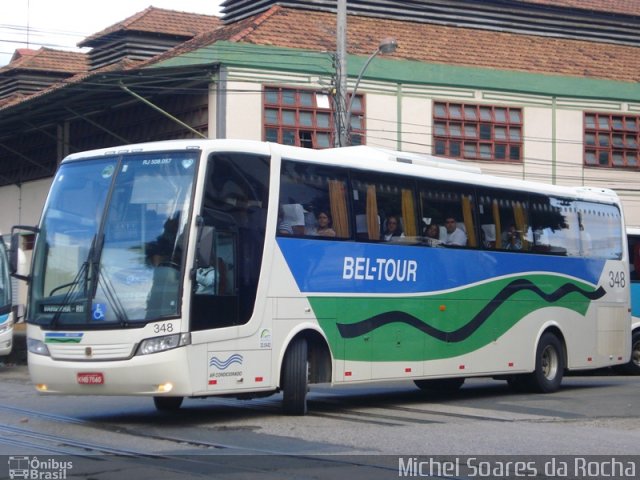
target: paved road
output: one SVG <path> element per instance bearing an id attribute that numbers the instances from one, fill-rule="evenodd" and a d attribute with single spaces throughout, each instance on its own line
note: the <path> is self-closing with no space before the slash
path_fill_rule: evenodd
<path id="1" fill-rule="evenodd" d="M 358 478 L 350 470 L 358 465 L 360 478 L 398 478 L 398 460 L 451 456 L 520 455 L 515 459 L 528 459 L 535 455 L 557 458 L 562 455 L 636 455 L 640 441 L 640 378 L 620 376 L 566 377 L 562 391 L 549 395 L 512 394 L 504 383 L 487 379 L 468 380 L 460 391 L 452 395 L 427 394 L 406 383 L 396 383 L 377 386 L 337 388 L 317 386 L 310 393 L 310 414 L 305 417 L 285 417 L 280 414 L 280 396 L 247 401 L 221 398 L 187 399 L 179 412 L 171 414 L 157 412 L 149 398 L 109 397 L 52 397 L 37 395 L 30 384 L 26 366 L 4 366 L 0 371 L 0 455 L 70 455 L 75 459 L 97 455 L 126 460 L 108 471 L 142 474 L 148 470 L 161 469 L 162 479 L 173 458 L 181 474 L 206 475 L 217 468 L 241 478 L 252 471 L 261 478 Z M 95 475 L 95 465 L 89 464 L 86 471 Z M 315 474 L 300 476 L 301 469 Z"/>

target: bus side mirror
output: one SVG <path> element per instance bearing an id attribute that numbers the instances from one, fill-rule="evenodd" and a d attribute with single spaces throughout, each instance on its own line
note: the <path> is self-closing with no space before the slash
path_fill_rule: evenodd
<path id="1" fill-rule="evenodd" d="M 17 230 L 27 231 L 35 234 L 38 233 L 39 229 L 35 227 L 18 225 L 12 227 L 9 256 L 9 269 L 11 276 L 24 281 L 30 281 L 30 275 L 23 275 L 23 269 L 25 265 L 24 253 L 20 247 L 22 237 Z"/>
<path id="2" fill-rule="evenodd" d="M 200 267 L 215 266 L 213 251 L 215 228 L 210 226 L 201 225 L 197 245 L 196 258 L 197 266 Z"/>

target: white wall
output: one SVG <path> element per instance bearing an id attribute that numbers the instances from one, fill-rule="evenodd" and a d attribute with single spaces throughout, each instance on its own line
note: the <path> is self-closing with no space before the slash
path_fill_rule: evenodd
<path id="1" fill-rule="evenodd" d="M 367 144 L 373 146 L 389 149 L 397 149 L 397 132 L 398 128 L 397 115 L 397 97 L 386 94 L 379 94 L 371 93 L 366 95 L 366 114 Z"/>
<path id="2" fill-rule="evenodd" d="M 402 150 L 416 153 L 429 154 L 432 152 L 432 108 L 433 104 L 431 99 L 421 97 L 403 96 L 401 109 L 402 113 L 401 128 L 402 126 Z"/>
<path id="3" fill-rule="evenodd" d="M 262 87 L 260 84 L 245 82 L 234 82 L 230 81 L 227 85 L 227 91 L 230 93 L 227 95 L 226 116 L 227 121 L 226 136 L 230 139 L 243 139 L 262 140 Z"/>
<path id="4" fill-rule="evenodd" d="M 53 178 L 24 183 L 19 187 L 13 185 L 0 187 L 0 205 L 2 205 L 0 212 L 0 233 L 5 234 L 9 234 L 13 225 L 28 225 L 35 226 L 39 221 L 43 206 Z"/>

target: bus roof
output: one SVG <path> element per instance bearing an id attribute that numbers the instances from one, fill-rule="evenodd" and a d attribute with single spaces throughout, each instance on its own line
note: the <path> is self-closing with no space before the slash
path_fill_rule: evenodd
<path id="1" fill-rule="evenodd" d="M 497 176 L 483 173 L 480 168 L 466 164 L 458 160 L 424 154 L 397 151 L 369 146 L 357 146 L 316 150 L 305 148 L 251 140 L 221 139 L 188 139 L 184 140 L 172 140 L 126 145 L 75 153 L 65 158 L 63 163 L 90 157 L 131 153 L 175 150 L 228 151 L 245 151 L 263 155 L 276 155 L 282 158 L 293 159 L 385 173 L 401 174 L 424 178 L 453 181 L 491 187 L 523 190 L 535 193 L 593 200 L 608 203 L 620 203 L 617 194 L 610 189 L 581 186 L 561 186 Z"/>

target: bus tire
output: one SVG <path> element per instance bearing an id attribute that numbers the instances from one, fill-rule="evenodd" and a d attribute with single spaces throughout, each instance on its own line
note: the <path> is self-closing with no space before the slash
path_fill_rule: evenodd
<path id="1" fill-rule="evenodd" d="M 615 367 L 616 372 L 629 375 L 640 375 L 640 330 L 638 330 L 633 332 L 632 337 L 631 356 L 630 361 L 626 364 Z"/>
<path id="2" fill-rule="evenodd" d="M 184 398 L 180 396 L 176 397 L 155 396 L 153 398 L 155 406 L 158 411 L 163 411 L 167 412 L 179 410 L 181 406 Z"/>
<path id="3" fill-rule="evenodd" d="M 528 377 L 528 383 L 532 391 L 540 393 L 551 393 L 558 390 L 562 381 L 565 367 L 564 353 L 562 345 L 557 336 L 552 333 L 548 332 L 542 335 L 538 344 L 536 351 L 536 357 L 535 370 Z"/>
<path id="4" fill-rule="evenodd" d="M 299 416 L 306 415 L 307 411 L 307 406 L 306 397 L 308 389 L 308 347 L 306 339 L 301 337 L 294 339 L 289 346 L 284 358 L 282 375 L 283 391 L 283 411 L 285 415 L 295 415 Z"/>
<path id="5" fill-rule="evenodd" d="M 466 379 L 463 377 L 459 377 L 457 378 L 431 379 L 414 380 L 414 384 L 420 389 L 425 390 L 447 392 L 454 392 L 460 389 Z"/>

